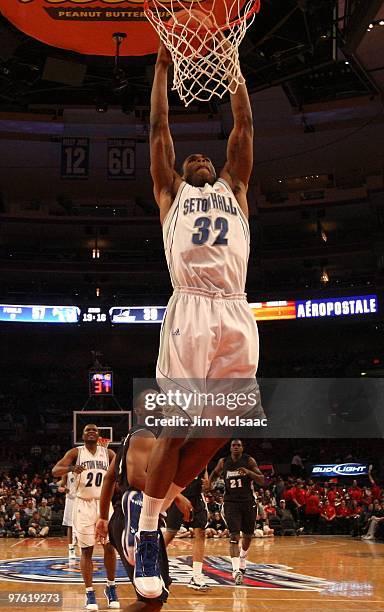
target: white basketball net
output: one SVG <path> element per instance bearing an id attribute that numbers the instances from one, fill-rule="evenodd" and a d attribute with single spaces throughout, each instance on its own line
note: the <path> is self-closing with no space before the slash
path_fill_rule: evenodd
<path id="1" fill-rule="evenodd" d="M 239 85 L 245 83 L 241 73 L 238 50 L 240 44 L 260 7 L 260 0 L 249 0 L 242 6 L 241 0 L 211 0 L 208 9 L 205 1 L 171 0 L 165 3 L 160 0 L 145 0 L 144 4 L 146 16 L 158 33 L 160 39 L 171 54 L 174 67 L 173 88 L 187 107 L 193 100 L 208 101 L 214 96 L 221 98 L 228 91 L 235 93 Z"/>

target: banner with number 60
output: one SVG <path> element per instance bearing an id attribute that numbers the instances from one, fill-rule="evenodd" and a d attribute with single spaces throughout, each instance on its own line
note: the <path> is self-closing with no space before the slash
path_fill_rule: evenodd
<path id="1" fill-rule="evenodd" d="M 135 141 L 127 139 L 108 139 L 107 160 L 107 167 L 108 179 L 115 179 L 119 180 L 124 179 L 135 179 Z"/>

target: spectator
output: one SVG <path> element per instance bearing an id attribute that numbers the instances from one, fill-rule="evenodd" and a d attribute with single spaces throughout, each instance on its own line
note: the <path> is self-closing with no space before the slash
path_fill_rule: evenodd
<path id="1" fill-rule="evenodd" d="M 351 526 L 350 534 L 353 538 L 361 535 L 361 529 L 363 525 L 363 514 L 364 514 L 362 506 L 360 506 L 356 500 L 352 500 L 351 504 L 350 513 L 350 528 Z"/>
<path id="2" fill-rule="evenodd" d="M 341 499 L 340 505 L 337 506 L 336 511 L 337 523 L 338 531 L 343 534 L 349 533 L 350 529 L 350 512 L 346 504 L 346 499 Z"/>
<path id="3" fill-rule="evenodd" d="M 362 536 L 362 539 L 367 540 L 374 540 L 375 538 L 376 532 L 378 525 L 384 521 L 384 510 L 378 500 L 374 500 L 373 509 L 372 515 L 368 522 L 368 530 L 366 534 Z"/>
<path id="4" fill-rule="evenodd" d="M 206 531 L 206 537 L 215 537 L 219 538 L 228 537 L 228 531 L 227 526 L 220 512 L 215 512 L 211 520 L 209 520 Z"/>
<path id="5" fill-rule="evenodd" d="M 25 514 L 28 518 L 28 519 L 32 518 L 32 516 L 35 511 L 35 507 L 34 500 L 31 498 L 30 497 L 27 501 L 27 502 L 26 506 L 24 510 Z"/>
<path id="6" fill-rule="evenodd" d="M 7 533 L 6 527 L 5 525 L 5 521 L 4 517 L 0 517 L 0 537 L 2 538 L 6 537 Z"/>
<path id="7" fill-rule="evenodd" d="M 324 507 L 320 506 L 320 522 L 324 529 L 326 533 L 335 533 L 335 529 L 336 511 L 334 505 L 327 499 L 326 499 Z"/>
<path id="8" fill-rule="evenodd" d="M 375 481 L 372 475 L 372 465 L 369 466 L 368 476 L 372 487 L 371 486 L 372 496 L 373 500 L 378 499 L 379 499 L 381 494 L 381 490 L 380 488 Z"/>
<path id="9" fill-rule="evenodd" d="M 32 517 L 29 522 L 28 527 L 28 532 L 29 536 L 34 537 L 47 537 L 49 530 L 49 528 L 45 520 L 40 515 L 38 511 L 34 511 Z"/>
<path id="10" fill-rule="evenodd" d="M 302 480 L 298 479 L 296 485 L 293 489 L 293 493 L 292 500 L 296 507 L 297 514 L 299 523 L 300 521 L 300 526 L 303 526 L 305 519 L 305 506 L 307 493 L 305 489 L 304 484 Z"/>
<path id="11" fill-rule="evenodd" d="M 21 515 L 21 513 L 17 511 L 12 519 L 7 523 L 6 527 L 9 537 L 23 538 L 26 534 L 26 530 L 27 526 L 25 517 Z"/>
<path id="12" fill-rule="evenodd" d="M 295 487 L 293 483 L 290 483 L 286 488 L 283 495 L 286 503 L 286 508 L 290 511 L 295 522 L 299 521 L 298 520 L 298 509 L 297 511 L 298 501 L 294 500 L 295 492 Z"/>
<path id="13" fill-rule="evenodd" d="M 52 511 L 50 506 L 48 506 L 47 499 L 42 497 L 41 504 L 38 510 L 41 517 L 44 518 L 48 525 L 50 524 L 52 517 Z"/>
<path id="14" fill-rule="evenodd" d="M 308 492 L 305 503 L 305 511 L 306 527 L 309 534 L 313 534 L 317 532 L 318 528 L 318 524 L 320 516 L 320 508 L 319 510 L 320 499 L 317 493 L 313 487 L 311 487 Z"/>
<path id="15" fill-rule="evenodd" d="M 363 491 L 358 485 L 356 480 L 353 480 L 352 486 L 348 490 L 348 494 L 351 499 L 351 500 L 355 500 L 357 502 L 361 502 L 362 500 L 363 495 Z"/>
<path id="16" fill-rule="evenodd" d="M 291 472 L 292 476 L 296 477 L 300 477 L 305 475 L 305 470 L 303 462 L 301 456 L 300 456 L 298 451 L 296 451 L 291 461 Z"/>

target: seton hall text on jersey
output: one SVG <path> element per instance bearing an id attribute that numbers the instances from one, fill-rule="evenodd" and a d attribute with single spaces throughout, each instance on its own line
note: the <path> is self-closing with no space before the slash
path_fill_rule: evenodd
<path id="1" fill-rule="evenodd" d="M 236 206 L 233 205 L 231 197 L 220 195 L 215 193 L 207 194 L 207 197 L 193 197 L 185 199 L 183 203 L 183 214 L 186 215 L 192 213 L 207 213 L 212 209 L 216 209 L 230 214 L 236 216 L 238 213 Z"/>
<path id="2" fill-rule="evenodd" d="M 108 470 L 108 466 L 106 462 L 97 460 L 90 460 L 86 461 L 82 461 L 80 465 L 86 469 L 99 469 L 107 471 Z"/>

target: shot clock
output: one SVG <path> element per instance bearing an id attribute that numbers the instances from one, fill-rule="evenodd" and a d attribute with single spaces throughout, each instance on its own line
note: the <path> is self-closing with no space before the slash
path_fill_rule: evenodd
<path id="1" fill-rule="evenodd" d="M 113 375 L 112 371 L 108 370 L 99 370 L 97 371 L 93 370 L 89 372 L 89 392 L 90 396 L 113 396 Z"/>

